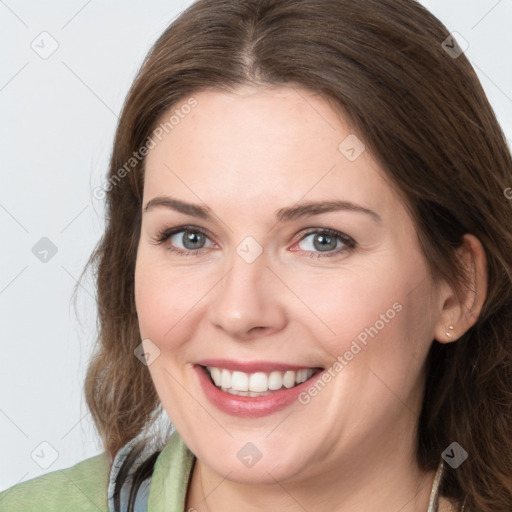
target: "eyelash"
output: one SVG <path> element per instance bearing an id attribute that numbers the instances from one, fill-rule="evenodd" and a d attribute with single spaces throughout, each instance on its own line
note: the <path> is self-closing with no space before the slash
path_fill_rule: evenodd
<path id="1" fill-rule="evenodd" d="M 336 256 L 354 249 L 358 245 L 353 238 L 341 232 L 327 228 L 309 229 L 296 243 L 303 241 L 306 237 L 312 234 L 318 234 L 327 235 L 335 238 L 343 243 L 345 247 L 324 253 L 315 251 L 306 251 L 310 257 L 314 257 L 319 258 Z M 181 226 L 175 228 L 160 230 L 152 240 L 155 245 L 163 245 L 169 238 L 178 233 L 188 231 L 201 234 L 208 238 L 208 236 L 202 229 L 192 226 Z M 203 253 L 203 249 L 193 250 L 184 250 L 174 247 L 167 246 L 166 249 L 180 256 L 189 256 L 191 255 L 198 256 Z"/>

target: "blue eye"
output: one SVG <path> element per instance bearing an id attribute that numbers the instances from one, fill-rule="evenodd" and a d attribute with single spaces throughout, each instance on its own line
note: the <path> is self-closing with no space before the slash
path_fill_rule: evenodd
<path id="1" fill-rule="evenodd" d="M 299 250 L 311 257 L 329 257 L 338 255 L 347 252 L 356 247 L 356 242 L 349 236 L 341 232 L 325 228 L 321 229 L 311 230 L 302 237 L 295 245 L 299 246 Z M 181 226 L 175 228 L 164 230 L 158 233 L 155 237 L 153 243 L 159 245 L 163 244 L 167 241 L 166 249 L 181 256 L 201 255 L 204 249 L 212 248 L 214 244 L 203 230 L 190 226 Z M 292 249 L 293 253 L 298 249 Z"/>
<path id="2" fill-rule="evenodd" d="M 190 250 L 195 250 L 204 248 L 208 239 L 206 235 L 202 232 L 195 230 L 184 230 L 176 233 L 169 237 L 170 240 L 173 246 L 176 246 L 179 242 L 184 246 L 183 249 Z"/>
<path id="3" fill-rule="evenodd" d="M 320 229 L 322 230 L 311 231 L 304 236 L 296 245 L 304 244 L 300 249 L 320 258 L 327 255 L 327 257 L 336 255 L 354 248 L 356 244 L 352 238 L 345 234 L 334 230 L 326 229 Z"/>
<path id="4" fill-rule="evenodd" d="M 170 246 L 166 249 L 181 255 L 200 254 L 202 249 L 210 247 L 214 244 L 211 241 L 203 231 L 197 228 L 189 227 L 181 227 L 168 230 L 165 230 L 157 234 L 153 243 L 162 244 L 168 240 L 170 241 Z M 179 244 L 183 246 L 181 248 Z"/>

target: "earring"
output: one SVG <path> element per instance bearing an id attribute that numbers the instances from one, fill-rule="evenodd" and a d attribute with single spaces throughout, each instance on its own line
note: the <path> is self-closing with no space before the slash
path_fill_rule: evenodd
<path id="1" fill-rule="evenodd" d="M 451 338 L 452 334 L 451 332 L 446 331 L 445 334 L 448 338 Z M 453 325 L 449 325 L 448 329 L 453 330 L 454 328 L 454 326 Z"/>

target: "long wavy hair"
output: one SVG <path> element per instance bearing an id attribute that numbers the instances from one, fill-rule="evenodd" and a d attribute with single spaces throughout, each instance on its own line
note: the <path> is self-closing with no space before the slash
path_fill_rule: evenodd
<path id="1" fill-rule="evenodd" d="M 454 343 L 443 344 L 433 341 L 427 360 L 425 393 L 418 428 L 416 455 L 421 470 L 436 470 L 442 451 L 456 440 L 470 455 L 460 467 L 445 471 L 439 492 L 460 506 L 466 499 L 466 510 L 485 512 L 511 512 L 512 498 L 512 204 L 505 191 L 512 186 L 512 160 L 506 140 L 471 64 L 459 50 L 446 27 L 415 0 L 199 0 L 186 9 L 160 36 L 145 59 L 128 94 L 117 127 L 105 192 L 107 228 L 84 269 L 93 268 L 97 285 L 99 335 L 96 350 L 88 368 L 85 385 L 87 403 L 105 447 L 111 458 L 151 423 L 160 404 L 149 371 L 133 354 L 141 341 L 134 298 L 134 272 L 140 231 L 145 159 L 139 156 L 165 113 L 206 87 L 232 92 L 242 85 L 280 85 L 306 88 L 321 95 L 348 118 L 395 187 L 400 191 L 410 212 L 433 277 L 445 279 L 462 293 L 467 277 L 455 253 L 465 233 L 472 233 L 482 242 L 487 256 L 488 294 L 476 323 Z M 155 456 L 141 467 L 139 481 L 151 474 Z"/>

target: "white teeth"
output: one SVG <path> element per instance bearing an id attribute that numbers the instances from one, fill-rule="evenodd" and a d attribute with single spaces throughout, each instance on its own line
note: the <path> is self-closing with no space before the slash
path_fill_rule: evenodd
<path id="1" fill-rule="evenodd" d="M 307 369 L 302 369 L 297 372 L 295 382 L 298 384 L 306 381 L 308 377 L 307 376 Z"/>
<path id="2" fill-rule="evenodd" d="M 268 379 L 265 373 L 261 372 L 256 372 L 258 373 L 251 374 L 249 380 L 249 385 L 248 389 L 253 392 L 263 392 L 268 390 Z"/>
<path id="3" fill-rule="evenodd" d="M 245 373 L 238 371 L 234 371 L 231 376 L 231 388 L 238 391 L 249 391 L 249 375 Z"/>
<path id="4" fill-rule="evenodd" d="M 261 372 L 257 372 L 250 374 L 239 371 L 232 371 L 222 368 L 206 367 L 216 386 L 229 393 L 241 396 L 260 396 L 269 394 L 269 391 L 275 391 L 281 389 L 283 386 L 288 389 L 306 381 L 313 375 L 314 370 L 310 368 L 304 368 L 297 371 L 273 371 L 269 373 Z"/>
<path id="5" fill-rule="evenodd" d="M 268 380 L 268 389 L 272 390 L 276 390 L 280 389 L 283 385 L 283 378 L 281 372 L 277 371 L 274 371 L 270 373 Z"/>
<path id="6" fill-rule="evenodd" d="M 222 381 L 221 376 L 221 371 L 219 368 L 213 367 L 211 368 L 210 369 L 210 373 L 213 380 L 216 386 L 220 386 Z"/>
<path id="7" fill-rule="evenodd" d="M 231 374 L 230 370 L 222 369 L 221 374 L 221 386 L 224 388 L 230 388 L 231 386 Z"/>
<path id="8" fill-rule="evenodd" d="M 295 384 L 295 373 L 297 372 L 291 371 L 286 371 L 283 380 L 283 385 L 287 388 L 292 388 Z"/>

